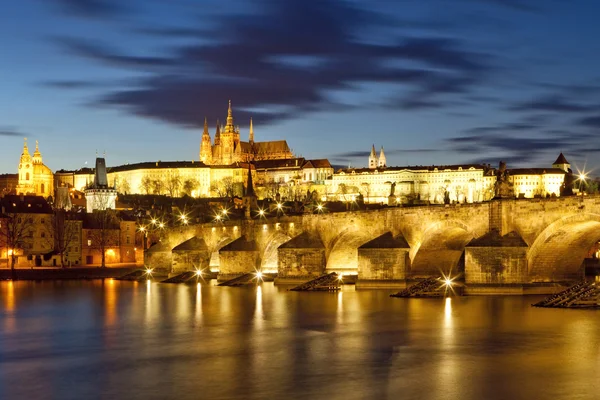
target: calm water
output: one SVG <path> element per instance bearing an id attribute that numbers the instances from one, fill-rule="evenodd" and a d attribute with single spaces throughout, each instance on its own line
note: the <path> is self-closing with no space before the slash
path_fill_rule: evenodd
<path id="1" fill-rule="evenodd" d="M 535 309 L 528 305 L 539 297 L 467 297 L 448 299 L 394 299 L 384 291 L 355 292 L 350 285 L 341 293 L 290 293 L 267 283 L 260 287 L 228 288 L 109 281 L 33 282 L 0 282 L 0 399 L 278 399 L 600 399 L 600 311 Z"/>

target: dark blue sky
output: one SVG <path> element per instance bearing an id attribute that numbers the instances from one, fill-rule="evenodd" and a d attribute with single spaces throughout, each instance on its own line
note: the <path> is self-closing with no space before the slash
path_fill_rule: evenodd
<path id="1" fill-rule="evenodd" d="M 402 165 L 508 161 L 509 166 L 549 166 L 561 150 L 576 166 L 598 167 L 600 112 L 600 24 L 600 3 L 584 0 L 441 0 L 367 1 L 305 0 L 265 1 L 211 0 L 22 0 L 3 3 L 0 19 L 0 172 L 16 172 L 23 136 L 39 140 L 45 163 L 53 169 L 78 168 L 93 160 L 96 151 L 106 151 L 109 165 L 143 161 L 197 159 L 203 120 L 209 118 L 212 135 L 216 120 L 225 118 L 228 99 L 232 99 L 235 117 L 246 140 L 249 117 L 253 116 L 256 140 L 286 139 L 296 154 L 312 158 L 328 157 L 335 164 L 364 166 L 372 143 L 385 146 L 389 165 Z"/>

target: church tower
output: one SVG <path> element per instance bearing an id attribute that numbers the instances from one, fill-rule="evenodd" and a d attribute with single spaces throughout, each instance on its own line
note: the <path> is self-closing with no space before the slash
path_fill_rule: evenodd
<path id="1" fill-rule="evenodd" d="M 378 165 L 378 161 L 374 145 L 373 143 L 369 159 L 369 169 L 376 169 Z"/>
<path id="2" fill-rule="evenodd" d="M 381 148 L 380 155 L 378 161 L 378 167 L 381 168 L 385 168 L 386 166 L 386 159 L 383 146 Z"/>
<path id="3" fill-rule="evenodd" d="M 232 112 L 231 101 L 230 99 L 229 104 L 228 113 L 225 128 L 223 132 L 222 131 L 220 136 L 221 152 L 221 164 L 226 165 L 232 164 L 234 162 L 233 157 L 236 132 Z M 236 134 L 239 136 L 239 133 Z"/>
<path id="4" fill-rule="evenodd" d="M 204 128 L 201 141 L 200 152 L 199 157 L 200 161 L 208 165 L 212 162 L 212 148 L 210 135 L 208 129 L 208 125 L 206 117 L 204 123 Z"/>
<path id="5" fill-rule="evenodd" d="M 28 150 L 27 139 L 28 138 L 24 138 L 24 142 L 23 151 L 21 155 L 20 160 L 18 171 L 18 177 L 17 194 L 26 194 L 34 192 L 33 181 L 33 161 L 31 156 Z M 36 152 L 40 152 L 36 150 Z"/>
<path id="6" fill-rule="evenodd" d="M 39 145 L 37 139 L 36 142 L 36 146 L 34 154 L 32 159 L 32 163 L 35 164 L 42 164 L 42 156 L 39 150 Z"/>

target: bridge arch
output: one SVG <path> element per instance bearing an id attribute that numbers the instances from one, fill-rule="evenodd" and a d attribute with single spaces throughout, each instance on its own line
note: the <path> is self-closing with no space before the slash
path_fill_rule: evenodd
<path id="1" fill-rule="evenodd" d="M 346 228 L 335 237 L 326 248 L 326 254 L 327 262 L 326 269 L 330 272 L 347 272 L 356 273 L 358 270 L 358 247 L 388 231 L 388 230 L 382 227 L 373 230 L 353 228 Z"/>
<path id="2" fill-rule="evenodd" d="M 590 249 L 600 238 L 600 214 L 588 213 L 581 213 L 564 217 L 550 224 L 538 235 L 528 251 L 528 266 L 529 278 L 531 282 L 546 281 L 555 281 L 576 279 L 582 276 L 581 264 Z"/>
<path id="3" fill-rule="evenodd" d="M 266 272 L 277 272 L 278 266 L 278 254 L 277 249 L 283 244 L 288 241 L 292 239 L 289 235 L 281 231 L 277 231 L 272 234 L 266 239 L 264 247 L 264 252 L 262 250 L 260 266 L 261 264 L 261 271 Z"/>
<path id="4" fill-rule="evenodd" d="M 460 262 L 463 255 L 466 244 L 475 237 L 475 232 L 470 227 L 460 220 L 445 220 L 432 223 L 419 235 L 410 244 L 411 248 L 409 255 L 411 262 L 410 276 L 415 277 L 420 277 L 443 274 L 447 276 L 453 276 L 458 274 L 464 272 L 464 266 Z"/>
<path id="5" fill-rule="evenodd" d="M 228 236 L 220 237 L 211 250 L 211 255 L 209 264 L 209 268 L 213 271 L 218 271 L 220 266 L 220 262 L 219 251 L 222 248 L 235 240 L 235 238 Z"/>

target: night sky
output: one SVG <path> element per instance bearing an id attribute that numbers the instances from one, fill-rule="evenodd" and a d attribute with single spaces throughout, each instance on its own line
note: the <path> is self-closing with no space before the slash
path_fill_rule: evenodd
<path id="1" fill-rule="evenodd" d="M 256 141 L 286 139 L 295 153 L 308 158 L 329 158 L 334 165 L 365 166 L 371 145 L 384 146 L 389 165 L 431 165 L 507 161 L 509 167 L 526 166 L 549 167 L 561 150 L 576 168 L 597 168 L 593 175 L 600 175 L 598 136 L 600 127 L 600 3 L 587 0 L 438 0 L 368 1 L 304 0 L 237 1 L 229 0 L 23 0 L 3 2 L 0 22 L 0 173 L 16 173 L 24 135 L 30 140 L 30 149 L 38 139 L 45 162 L 52 170 L 81 168 L 105 150 L 108 165 L 148 161 L 197 159 L 204 116 L 208 117 L 212 137 L 217 118 L 224 122 L 228 99 L 232 100 L 236 122 L 241 126 L 243 140 L 247 140 L 249 119 L 253 117 Z"/>

